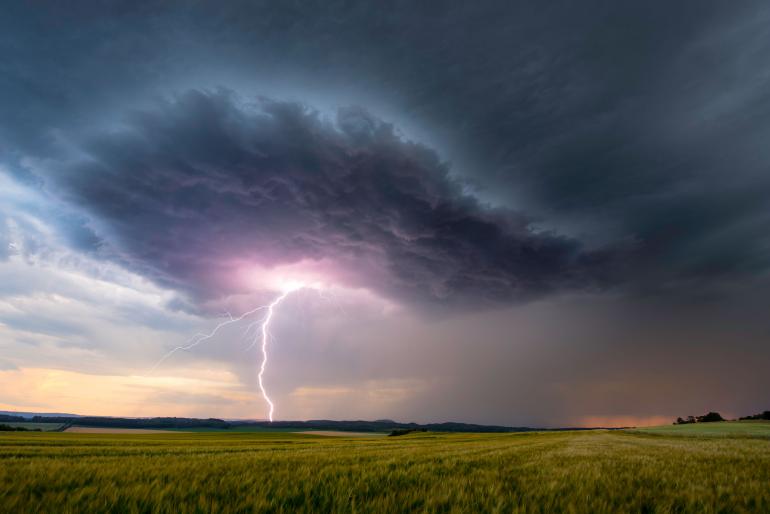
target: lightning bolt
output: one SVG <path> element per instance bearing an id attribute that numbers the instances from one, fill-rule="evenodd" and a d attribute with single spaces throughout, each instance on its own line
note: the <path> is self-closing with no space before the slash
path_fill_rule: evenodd
<path id="1" fill-rule="evenodd" d="M 242 314 L 241 316 L 234 318 L 228 313 L 229 320 L 220 323 L 210 332 L 206 334 L 200 333 L 195 335 L 183 345 L 175 347 L 167 353 L 152 366 L 149 371 L 150 374 L 156 370 L 163 362 L 179 351 L 186 351 L 191 349 L 203 342 L 215 336 L 221 328 L 231 324 L 236 323 L 253 314 L 261 310 L 267 309 L 270 306 L 260 306 Z"/>
<path id="2" fill-rule="evenodd" d="M 271 303 L 267 307 L 267 314 L 262 322 L 261 329 L 261 344 L 262 360 L 258 377 L 259 386 L 263 397 L 269 406 L 269 421 L 273 423 L 274 404 L 267 393 L 263 381 L 263 376 L 267 365 L 268 359 L 267 348 L 270 336 L 269 326 L 274 314 L 275 308 L 288 296 L 298 289 L 291 289 L 286 291 L 278 297 Z"/>
<path id="3" fill-rule="evenodd" d="M 267 310 L 266 315 L 262 319 L 249 324 L 247 332 L 257 324 L 261 324 L 261 329 L 256 334 L 250 348 L 260 342 L 261 346 L 262 359 L 258 375 L 258 381 L 261 393 L 269 408 L 268 420 L 272 423 L 275 407 L 274 403 L 269 396 L 265 387 L 263 378 L 268 362 L 268 344 L 271 337 L 269 328 L 277 306 L 293 293 L 305 287 L 304 285 L 294 285 L 287 288 L 269 304 L 257 307 L 234 318 L 231 314 L 227 313 L 229 319 L 218 324 L 208 333 L 198 333 L 185 343 L 172 349 L 156 362 L 148 372 L 152 374 L 160 365 L 178 351 L 187 351 L 213 337 L 224 327 L 239 322 L 260 311 Z"/>

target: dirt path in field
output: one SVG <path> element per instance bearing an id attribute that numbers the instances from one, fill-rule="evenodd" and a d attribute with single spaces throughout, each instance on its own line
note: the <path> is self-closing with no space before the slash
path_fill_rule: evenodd
<path id="1" fill-rule="evenodd" d="M 66 429 L 65 432 L 72 433 L 90 433 L 113 434 L 145 434 L 166 433 L 164 434 L 173 433 L 182 433 L 178 431 L 172 431 L 149 429 L 114 428 L 86 427 L 74 426 Z"/>
<path id="2" fill-rule="evenodd" d="M 363 432 L 330 431 L 317 430 L 319 431 L 304 431 L 294 432 L 294 433 L 314 435 L 334 437 L 378 437 L 388 435 L 383 433 Z"/>

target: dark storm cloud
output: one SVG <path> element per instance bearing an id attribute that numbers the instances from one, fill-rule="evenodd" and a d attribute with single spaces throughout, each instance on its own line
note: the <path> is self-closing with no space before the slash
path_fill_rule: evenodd
<path id="1" fill-rule="evenodd" d="M 332 122 L 304 105 L 263 99 L 255 104 L 246 103 L 228 91 L 211 92 L 191 91 L 129 116 L 124 126 L 95 138 L 79 149 L 88 156 L 46 178 L 53 189 L 63 191 L 69 202 L 82 206 L 129 264 L 158 281 L 210 298 L 250 288 L 222 277 L 236 275 L 240 267 L 258 264 L 269 267 L 305 261 L 330 261 L 333 274 L 355 286 L 364 286 L 405 301 L 465 305 L 476 301 L 485 306 L 525 300 L 568 288 L 601 288 L 613 264 L 608 253 L 586 251 L 576 240 L 533 230 L 527 216 L 506 209 L 486 207 L 462 191 L 462 184 L 449 178 L 447 167 L 430 148 L 398 138 L 393 127 L 358 107 L 341 108 Z"/>
<path id="2" fill-rule="evenodd" d="M 193 311 L 203 298 L 256 285 L 222 278 L 246 261 L 278 264 L 305 257 L 335 259 L 340 280 L 370 286 L 401 300 L 441 306 L 448 303 L 500 305 L 557 291 L 619 285 L 620 294 L 556 295 L 528 305 L 450 317 L 418 331 L 404 315 L 335 331 L 323 345 L 323 326 L 274 347 L 294 355 L 296 368 L 280 367 L 284 390 L 314 382 L 336 386 L 351 376 L 351 389 L 377 370 L 379 377 L 425 377 L 452 382 L 393 416 L 434 416 L 495 423 L 567 424 L 562 413 L 681 415 L 725 407 L 739 414 L 766 410 L 768 329 L 766 311 L 770 262 L 770 35 L 770 4 L 761 0 L 649 2 L 480 0 L 472 2 L 231 1 L 227 2 L 5 2 L 0 20 L 0 171 L 36 193 L 30 202 L 0 186 L 0 266 L 7 266 L 0 295 L 74 296 L 37 268 L 32 278 L 12 267 L 17 257 L 44 251 L 47 236 L 35 217 L 77 250 L 118 260 L 157 282 L 194 293 L 173 296 L 166 306 Z M 136 326 L 154 324 L 151 314 L 127 313 Z M 357 345 L 372 359 L 367 369 L 350 349 Z M 259 94 L 281 101 L 244 106 Z M 630 249 L 620 255 L 592 250 L 605 247 Z M 221 87 L 239 94 L 203 93 Z M 334 116 L 340 105 L 361 105 Z M 333 352 L 334 341 L 351 340 Z M 324 117 L 300 106 L 316 106 Z"/>
<path id="3" fill-rule="evenodd" d="M 479 185 L 483 197 L 534 215 L 542 225 L 594 242 L 633 241 L 639 250 L 633 265 L 642 286 L 665 286 L 687 280 L 694 285 L 749 278 L 768 268 L 770 176 L 767 172 L 770 107 L 766 70 L 770 64 L 770 42 L 765 30 L 770 13 L 766 3 L 693 1 L 671 3 L 559 2 L 390 3 L 386 4 L 327 2 L 231 2 L 224 6 L 139 2 L 119 9 L 99 2 L 39 9 L 23 4 L 10 6 L 0 23 L 2 43 L 0 87 L 0 150 L 17 158 L 26 155 L 57 157 L 61 135 L 75 139 L 135 103 L 167 90 L 222 86 L 263 94 L 287 90 L 292 98 L 317 95 L 336 105 L 362 104 L 403 126 L 416 127 L 457 173 Z"/>

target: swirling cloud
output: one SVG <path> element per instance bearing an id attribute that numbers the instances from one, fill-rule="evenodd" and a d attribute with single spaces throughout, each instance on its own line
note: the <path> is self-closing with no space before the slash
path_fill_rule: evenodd
<path id="1" fill-rule="evenodd" d="M 465 191 L 433 149 L 401 138 L 395 128 L 358 107 L 340 108 L 333 120 L 302 104 L 261 99 L 249 104 L 225 89 L 212 92 L 192 90 L 128 116 L 119 128 L 89 139 L 79 147 L 80 158 L 45 178 L 48 184 L 72 203 L 82 206 L 100 235 L 130 266 L 159 283 L 186 291 L 200 301 L 248 291 L 253 285 L 243 279 L 250 268 L 307 267 L 321 270 L 334 280 L 352 287 L 363 287 L 402 302 L 428 305 L 494 305 L 521 301 L 566 288 L 594 288 L 606 282 L 610 253 L 586 251 L 577 240 L 533 229 L 531 220 L 519 211 L 485 206 Z"/>

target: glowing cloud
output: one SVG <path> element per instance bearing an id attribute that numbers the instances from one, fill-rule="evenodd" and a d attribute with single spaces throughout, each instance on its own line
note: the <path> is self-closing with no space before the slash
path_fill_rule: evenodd
<path id="1" fill-rule="evenodd" d="M 300 103 L 267 101 L 246 102 L 231 91 L 202 92 L 189 90 L 127 118 L 124 124 L 71 143 L 82 152 L 39 171 L 42 180 L 70 204 L 81 206 L 104 245 L 121 261 L 158 284 L 189 295 L 193 309 L 233 295 L 282 290 L 284 280 L 299 280 L 306 283 L 328 280 L 352 288 L 364 288 L 402 304 L 427 308 L 480 309 L 529 300 L 558 290 L 602 287 L 613 270 L 614 252 L 586 250 L 578 240 L 535 229 L 529 216 L 511 209 L 492 208 L 468 193 L 435 151 L 421 144 L 403 139 L 396 128 L 359 107 L 343 108 L 331 119 Z"/>

